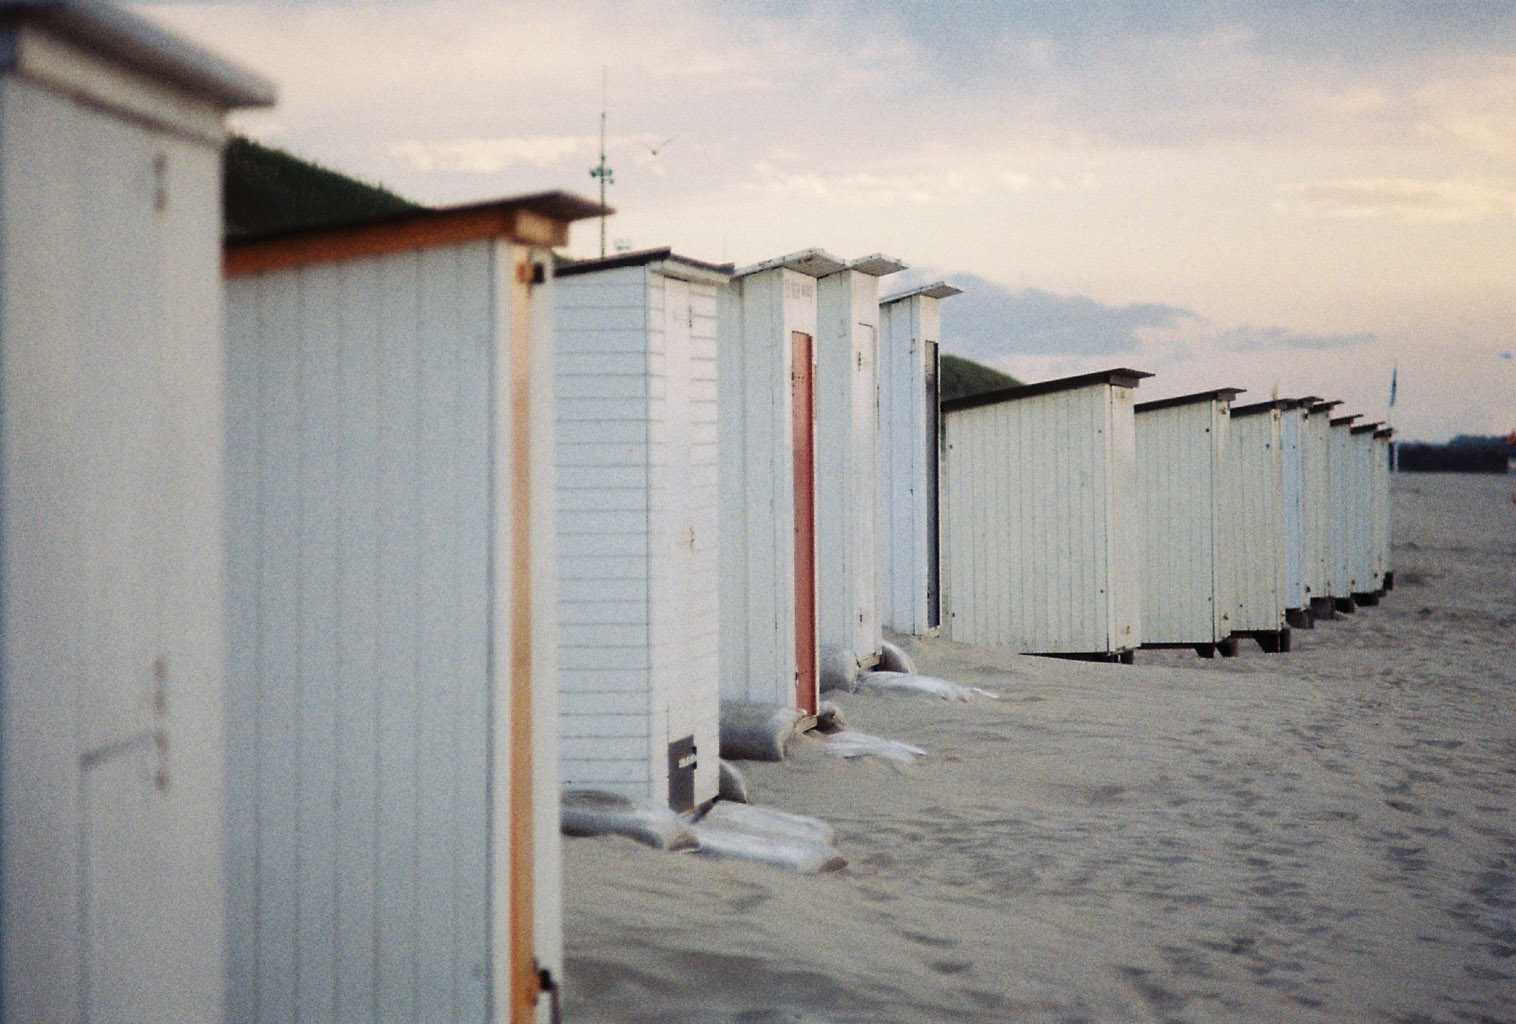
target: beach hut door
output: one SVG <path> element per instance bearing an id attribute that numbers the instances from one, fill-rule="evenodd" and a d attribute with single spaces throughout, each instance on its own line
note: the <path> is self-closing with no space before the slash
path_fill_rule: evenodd
<path id="1" fill-rule="evenodd" d="M 924 409 L 926 426 L 925 479 L 927 628 L 934 628 L 940 626 L 939 516 L 939 347 L 936 341 L 926 340 L 924 344 Z"/>
<path id="2" fill-rule="evenodd" d="M 793 434 L 794 548 L 796 676 L 796 706 L 809 715 L 818 711 L 815 573 L 814 420 L 813 374 L 813 338 L 803 332 L 792 332 L 792 387 L 791 402 Z"/>

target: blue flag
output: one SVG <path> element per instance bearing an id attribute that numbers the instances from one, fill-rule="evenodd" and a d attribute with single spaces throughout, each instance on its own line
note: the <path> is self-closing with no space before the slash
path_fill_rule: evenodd
<path id="1" fill-rule="evenodd" d="M 1392 367 L 1392 378 L 1388 406 L 1393 407 L 1395 403 L 1397 386 L 1398 367 Z"/>

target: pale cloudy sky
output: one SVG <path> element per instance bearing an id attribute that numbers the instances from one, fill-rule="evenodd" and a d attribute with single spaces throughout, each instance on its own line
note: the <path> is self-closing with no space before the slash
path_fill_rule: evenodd
<path id="1" fill-rule="evenodd" d="M 1231 385 L 1250 389 L 1239 401 L 1322 393 L 1420 440 L 1516 430 L 1516 1 L 1490 0 L 1087 3 L 959 0 L 575 0 L 307 3 L 142 3 L 137 11 L 274 79 L 282 97 L 274 110 L 237 116 L 241 131 L 430 204 L 460 202 L 557 187 L 593 196 L 603 67 L 609 79 L 610 246 L 672 245 L 685 256 L 746 264 L 815 245 L 847 258 L 881 251 L 968 291 L 944 303 L 944 346 L 1033 380 L 1120 364 L 1154 372 L 1138 400 Z M 572 253 L 598 253 L 598 223 L 574 228 Z M 1386 409 L 1392 365 L 1399 363 L 1399 397 Z"/>

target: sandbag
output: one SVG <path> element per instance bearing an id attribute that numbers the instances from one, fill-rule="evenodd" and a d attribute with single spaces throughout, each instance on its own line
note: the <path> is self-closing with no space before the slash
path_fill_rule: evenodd
<path id="1" fill-rule="evenodd" d="M 737 760 L 783 761 L 802 714 L 797 708 L 724 701 L 721 705 L 719 757 Z"/>
<path id="2" fill-rule="evenodd" d="M 908 764 L 927 754 L 926 750 L 907 743 L 849 730 L 845 730 L 823 737 L 823 743 L 828 752 L 840 757 L 853 758 L 870 755 Z"/>
<path id="3" fill-rule="evenodd" d="M 856 654 L 850 650 L 836 645 L 822 645 L 819 652 L 819 692 L 838 690 L 846 692 L 855 692 L 859 673 L 859 664 Z"/>
<path id="4" fill-rule="evenodd" d="M 878 671 L 913 674 L 917 671 L 913 661 L 901 646 L 883 640 L 880 659 L 876 667 Z"/>
<path id="5" fill-rule="evenodd" d="M 718 802 L 690 829 L 697 842 L 696 852 L 708 856 L 744 859 L 808 873 L 838 870 L 847 863 L 833 844 L 835 835 L 830 825 L 816 818 L 759 806 Z"/>
<path id="6" fill-rule="evenodd" d="M 859 690 L 875 690 L 929 695 L 952 701 L 967 702 L 979 697 L 999 700 L 999 694 L 976 687 L 961 685 L 942 678 L 894 671 L 876 671 L 862 674 L 858 680 Z"/>
<path id="7" fill-rule="evenodd" d="M 745 779 L 738 767 L 725 759 L 719 760 L 718 783 L 718 796 L 720 800 L 744 804 L 749 804 L 750 800 Z"/>
<path id="8" fill-rule="evenodd" d="M 635 800 L 622 795 L 598 790 L 573 789 L 563 792 L 561 804 L 561 832 L 570 836 L 621 835 L 657 849 L 669 851 L 695 848 L 698 843 L 685 820 L 667 806 L 650 800 Z"/>

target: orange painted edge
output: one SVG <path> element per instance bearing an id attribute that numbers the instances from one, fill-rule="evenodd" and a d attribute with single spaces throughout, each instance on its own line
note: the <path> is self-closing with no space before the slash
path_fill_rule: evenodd
<path id="1" fill-rule="evenodd" d="M 426 211 L 404 218 L 231 243 L 224 246 L 223 277 L 234 277 L 317 264 L 383 256 L 407 250 L 463 243 L 488 238 L 501 238 L 533 246 L 560 246 L 567 243 L 569 222 L 506 203 L 441 211 Z"/>
<path id="2" fill-rule="evenodd" d="M 532 390 L 530 295 L 533 272 L 530 258 L 519 259 L 512 253 L 511 299 L 509 348 L 511 445 L 511 578 L 510 741 L 511 745 L 510 822 L 510 895 L 511 1021 L 533 1020 L 541 988 L 535 946 L 533 675 L 533 623 L 531 426 Z"/>

